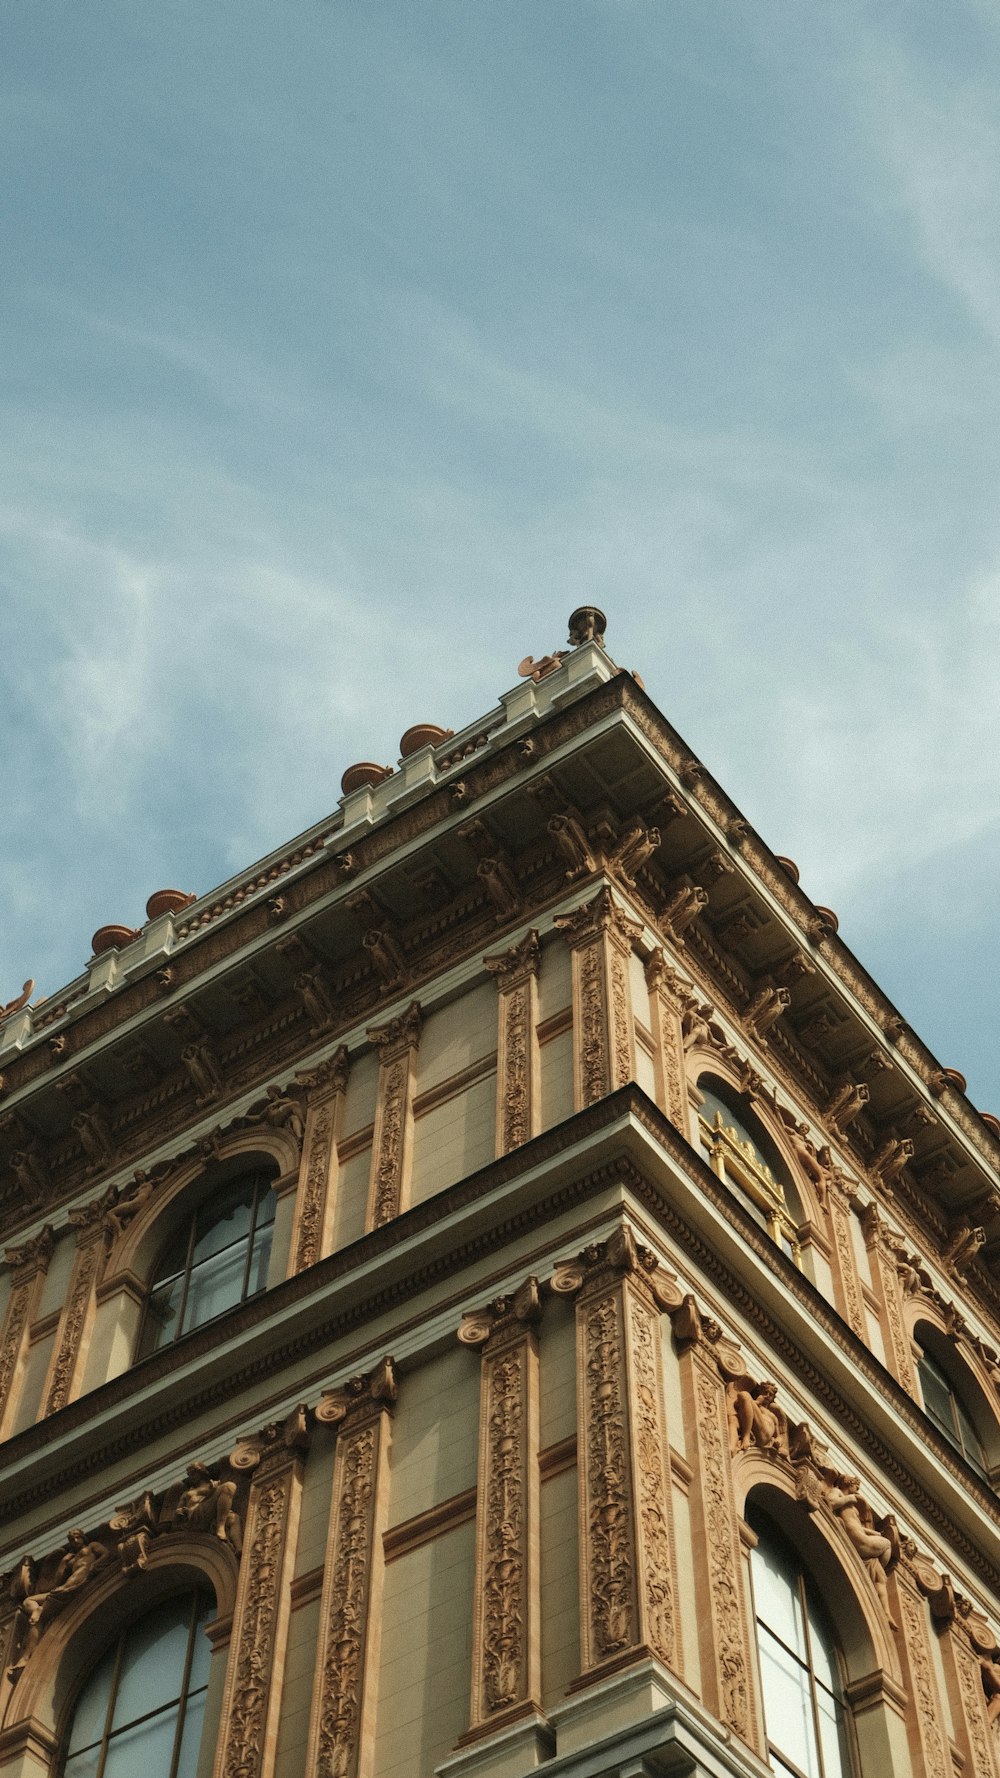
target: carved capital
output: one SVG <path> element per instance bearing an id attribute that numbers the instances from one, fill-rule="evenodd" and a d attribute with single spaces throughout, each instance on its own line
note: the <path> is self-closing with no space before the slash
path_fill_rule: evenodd
<path id="1" fill-rule="evenodd" d="M 498 1342 L 501 1336 L 510 1332 L 518 1335 L 525 1327 L 536 1324 L 541 1315 L 541 1297 L 537 1278 L 529 1275 L 513 1294 L 497 1296 L 481 1308 L 463 1312 L 457 1336 L 462 1344 L 477 1347 Z"/>
<path id="2" fill-rule="evenodd" d="M 398 1386 L 393 1358 L 385 1355 L 369 1373 L 359 1375 L 336 1387 L 323 1391 L 314 1411 L 316 1421 L 322 1424 L 339 1426 L 348 1421 L 353 1425 L 356 1421 L 392 1408 L 398 1396 Z"/>
<path id="3" fill-rule="evenodd" d="M 383 1065 L 418 1047 L 422 1025 L 422 1012 L 419 1002 L 414 1000 L 404 1012 L 380 1026 L 370 1027 L 367 1032 L 368 1039 L 377 1050 Z"/>
<path id="4" fill-rule="evenodd" d="M 600 1288 L 627 1275 L 647 1290 L 659 1308 L 673 1311 L 680 1307 L 684 1299 L 673 1274 L 661 1271 L 658 1257 L 647 1247 L 637 1242 L 630 1226 L 622 1222 L 605 1241 L 589 1244 L 576 1258 L 559 1261 L 548 1285 L 556 1294 L 574 1296 L 584 1289 Z"/>
<path id="5" fill-rule="evenodd" d="M 484 966 L 494 979 L 499 992 L 509 991 L 532 977 L 537 976 L 541 962 L 541 951 L 538 931 L 533 929 L 502 953 L 483 958 Z"/>

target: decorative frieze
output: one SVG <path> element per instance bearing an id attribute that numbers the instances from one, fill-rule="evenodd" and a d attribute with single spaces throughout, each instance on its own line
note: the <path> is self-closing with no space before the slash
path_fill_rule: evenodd
<path id="1" fill-rule="evenodd" d="M 414 1000 L 404 1014 L 368 1031 L 368 1038 L 378 1050 L 380 1060 L 366 1228 L 374 1229 L 393 1219 L 405 1208 L 412 1148 L 413 1100 L 415 1085 L 415 1062 L 422 1022 L 420 1004 Z"/>
<path id="2" fill-rule="evenodd" d="M 657 1277 L 657 1257 L 638 1243 L 625 1222 L 609 1238 L 556 1267 L 550 1286 L 557 1293 L 576 1296 L 580 1545 L 581 1675 L 575 1686 L 586 1685 L 607 1671 L 651 1654 L 675 1670 L 678 1664 L 667 1431 L 663 1395 L 659 1313 L 682 1299 L 668 1277 Z"/>
<path id="3" fill-rule="evenodd" d="M 506 951 L 484 959 L 485 967 L 495 980 L 498 992 L 498 1022 L 496 1151 L 499 1157 L 537 1134 L 539 1122 L 537 1019 L 537 980 L 541 957 L 537 930 L 533 930 Z"/>
<path id="4" fill-rule="evenodd" d="M 367 1778 L 372 1771 L 383 1570 L 382 1532 L 385 1518 L 390 1414 L 398 1392 L 392 1359 L 387 1357 L 366 1377 L 358 1377 L 339 1389 L 325 1392 L 316 1409 L 317 1422 L 338 1427 L 307 1764 L 311 1778 Z"/>
<path id="5" fill-rule="evenodd" d="M 280 1425 L 270 1425 L 252 1439 L 241 1441 L 228 1460 L 234 1471 L 252 1471 L 245 1544 L 234 1613 L 232 1641 L 222 1714 L 222 1729 L 212 1778 L 271 1778 L 274 1767 L 284 1674 L 284 1661 L 301 1498 L 304 1456 L 309 1440 L 308 1415 L 300 1406 Z"/>
<path id="6" fill-rule="evenodd" d="M 482 1310 L 465 1314 L 457 1336 L 466 1345 L 482 1347 L 481 1369 L 472 1681 L 469 1739 L 541 1708 L 540 1627 L 538 1408 L 538 1343 L 536 1327 L 541 1311 L 538 1281 L 530 1276 L 513 1295 L 497 1297 Z"/>
<path id="7" fill-rule="evenodd" d="M 573 987 L 575 1106 L 580 1110 L 635 1078 L 635 1037 L 628 976 L 628 959 L 643 927 L 625 914 L 606 884 L 589 902 L 567 914 L 557 915 L 553 923 L 571 947 Z"/>

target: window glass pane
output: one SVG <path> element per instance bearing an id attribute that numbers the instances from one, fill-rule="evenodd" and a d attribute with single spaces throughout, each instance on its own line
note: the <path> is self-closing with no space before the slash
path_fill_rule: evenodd
<path id="1" fill-rule="evenodd" d="M 241 1301 L 246 1256 L 243 1244 L 236 1248 L 214 1255 L 191 1271 L 182 1332 L 188 1332 Z"/>
<path id="2" fill-rule="evenodd" d="M 66 1778 L 95 1778 L 98 1771 L 102 1745 L 98 1744 L 69 1758 L 62 1769 Z"/>
<path id="3" fill-rule="evenodd" d="M 771 1636 L 762 1624 L 759 1631 L 759 1648 L 765 1720 L 769 1740 L 810 1778 L 821 1778 L 813 1720 L 808 1671 Z"/>
<path id="4" fill-rule="evenodd" d="M 755 1526 L 761 1539 L 753 1554 L 753 1584 L 756 1612 L 759 1619 L 770 1627 L 774 1634 L 804 1661 L 806 1657 L 806 1644 L 798 1581 L 798 1572 L 787 1546 L 766 1529 L 762 1532 Z"/>
<path id="5" fill-rule="evenodd" d="M 813 1670 L 821 1686 L 836 1698 L 841 1697 L 841 1679 L 833 1635 L 825 1614 L 810 1587 L 807 1591 L 809 1619 L 810 1645 Z"/>
<path id="6" fill-rule="evenodd" d="M 177 1718 L 177 1706 L 173 1706 L 150 1720 L 122 1730 L 110 1739 L 103 1778 L 168 1778 L 173 1752 Z"/>
<path id="7" fill-rule="evenodd" d="M 270 1224 L 258 1230 L 255 1237 L 247 1284 L 247 1295 L 252 1295 L 266 1287 L 274 1227 Z"/>
<path id="8" fill-rule="evenodd" d="M 819 1688 L 817 1698 L 820 1735 L 824 1766 L 825 1778 L 848 1778 L 851 1770 L 847 1742 L 845 1714 L 843 1708 Z"/>
<path id="9" fill-rule="evenodd" d="M 974 1425 L 961 1400 L 956 1397 L 955 1404 L 964 1453 L 970 1462 L 982 1472 L 985 1468 L 985 1456 Z"/>
<path id="10" fill-rule="evenodd" d="M 955 1442 L 957 1430 L 952 1408 L 952 1392 L 946 1378 L 936 1364 L 925 1355 L 920 1361 L 918 1369 L 925 1409 L 950 1439 Z"/>
<path id="11" fill-rule="evenodd" d="M 209 1199 L 200 1207 L 193 1257 L 195 1263 L 249 1236 L 255 1181 L 242 1182 L 238 1189 L 227 1192 L 215 1200 Z"/>
<path id="12" fill-rule="evenodd" d="M 182 1736 L 181 1749 L 176 1778 L 196 1778 L 196 1774 L 205 1707 L 206 1692 L 202 1690 L 188 1699 Z"/>
<path id="13" fill-rule="evenodd" d="M 71 1752 L 86 1748 L 99 1741 L 103 1735 L 117 1651 L 114 1644 L 99 1663 L 85 1684 L 74 1712 L 71 1737 L 68 1743 Z"/>
<path id="14" fill-rule="evenodd" d="M 183 1293 L 183 1276 L 156 1288 L 148 1299 L 143 1342 L 143 1351 L 149 1352 L 172 1341 L 178 1335 L 178 1319 Z"/>
<path id="15" fill-rule="evenodd" d="M 274 1191 L 268 1181 L 262 1179 L 259 1188 L 256 1226 L 258 1230 L 274 1222 L 277 1202 Z"/>
<path id="16" fill-rule="evenodd" d="M 211 1654 L 211 1647 L 203 1626 L 209 1614 L 210 1604 L 206 1598 L 201 1605 L 194 1633 L 188 1691 L 192 1692 L 207 1684 Z"/>
<path id="17" fill-rule="evenodd" d="M 112 1730 L 177 1699 L 183 1679 L 191 1612 L 190 1595 L 171 1601 L 140 1619 L 125 1632 L 122 1664 L 112 1724 Z"/>

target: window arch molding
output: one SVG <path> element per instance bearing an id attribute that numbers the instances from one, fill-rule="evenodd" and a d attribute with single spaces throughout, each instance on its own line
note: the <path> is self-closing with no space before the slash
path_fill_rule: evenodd
<path id="1" fill-rule="evenodd" d="M 843 1661 L 846 1699 L 851 1714 L 857 1758 L 856 1778 L 883 1778 L 884 1773 L 908 1768 L 903 1676 L 892 1633 L 882 1615 L 858 1557 L 820 1511 L 808 1513 L 797 1497 L 793 1483 L 759 1456 L 748 1460 L 736 1478 L 739 1510 L 755 1509 L 773 1523 L 777 1533 L 792 1549 L 822 1601 Z M 757 1640 L 752 1587 L 748 1580 L 748 1616 Z M 747 1544 L 755 1542 L 754 1534 L 746 1524 Z"/>
<path id="2" fill-rule="evenodd" d="M 297 1179 L 300 1159 L 298 1146 L 286 1130 L 263 1131 L 256 1128 L 222 1133 L 218 1139 L 217 1158 L 207 1168 L 201 1156 L 193 1157 L 160 1187 L 124 1231 L 113 1252 L 112 1261 L 101 1287 L 101 1297 L 130 1284 L 144 1291 L 153 1275 L 161 1250 L 203 1188 L 206 1195 L 216 1180 L 235 1176 L 241 1161 L 248 1171 L 256 1166 L 278 1168 L 271 1188 L 277 1192 Z"/>
<path id="3" fill-rule="evenodd" d="M 711 1081 L 720 1082 L 728 1096 L 745 1107 L 742 1116 L 749 1120 L 749 1129 L 758 1124 L 768 1146 L 774 1150 L 784 1177 L 781 1183 L 791 1192 L 790 1211 L 799 1224 L 825 1231 L 826 1218 L 812 1181 L 808 1178 L 790 1145 L 781 1120 L 770 1114 L 766 1105 L 751 1104 L 734 1066 L 716 1052 L 703 1044 L 688 1053 L 688 1084 L 693 1118 L 697 1121 L 699 1101 L 705 1090 L 712 1090 Z M 699 1146 L 696 1132 L 695 1146 Z"/>
<path id="4" fill-rule="evenodd" d="M 1000 1402 L 997 1395 L 997 1387 L 978 1354 L 962 1337 L 951 1332 L 938 1305 L 925 1295 L 907 1299 L 905 1306 L 905 1323 L 912 1342 L 922 1352 L 926 1352 L 941 1371 L 970 1419 L 982 1449 L 987 1476 L 994 1486 L 1000 1479 Z"/>
<path id="5" fill-rule="evenodd" d="M 236 1602 L 238 1560 L 230 1547 L 211 1534 L 172 1532 L 168 1539 L 151 1541 L 147 1553 L 147 1566 L 141 1573 L 127 1578 L 114 1560 L 102 1565 L 80 1596 L 50 1623 L 9 1696 L 0 1737 L 0 1776 L 9 1768 L 32 1778 L 49 1778 L 72 1702 L 103 1651 L 126 1624 L 140 1618 L 165 1599 L 196 1587 L 208 1591 L 215 1601 L 214 1623 L 223 1627 L 230 1619 Z M 213 1648 L 222 1651 L 225 1638 L 213 1635 Z"/>

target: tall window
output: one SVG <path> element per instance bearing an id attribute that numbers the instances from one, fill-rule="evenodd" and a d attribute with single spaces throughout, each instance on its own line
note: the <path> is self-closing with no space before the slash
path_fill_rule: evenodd
<path id="1" fill-rule="evenodd" d="M 732 1188 L 756 1220 L 791 1258 L 799 1260 L 798 1230 L 786 1187 L 780 1177 L 780 1160 L 773 1144 L 750 1113 L 738 1108 L 725 1084 L 709 1076 L 699 1081 L 699 1130 L 701 1145 L 711 1168 Z"/>
<path id="2" fill-rule="evenodd" d="M 750 1506 L 746 1518 L 759 1539 L 751 1557 L 762 1693 L 769 1760 L 773 1770 L 784 1778 L 850 1778 L 854 1771 L 838 1648 L 822 1605 L 797 1555 L 766 1516 Z"/>
<path id="3" fill-rule="evenodd" d="M 205 1594 L 193 1593 L 170 1599 L 124 1629 L 93 1670 L 78 1697 L 66 1735 L 61 1778 L 196 1778 L 211 1649 L 201 1627 L 211 1611 L 211 1601 Z"/>
<path id="4" fill-rule="evenodd" d="M 229 1181 L 201 1203 L 175 1231 L 160 1260 L 147 1303 L 139 1345 L 140 1357 L 168 1344 L 266 1287 L 275 1205 L 270 1176 L 260 1171 Z"/>
<path id="5" fill-rule="evenodd" d="M 927 1352 L 923 1352 L 918 1364 L 918 1371 L 925 1412 L 942 1433 L 984 1480 L 989 1480 L 984 1450 L 967 1409 L 947 1376 Z"/>

